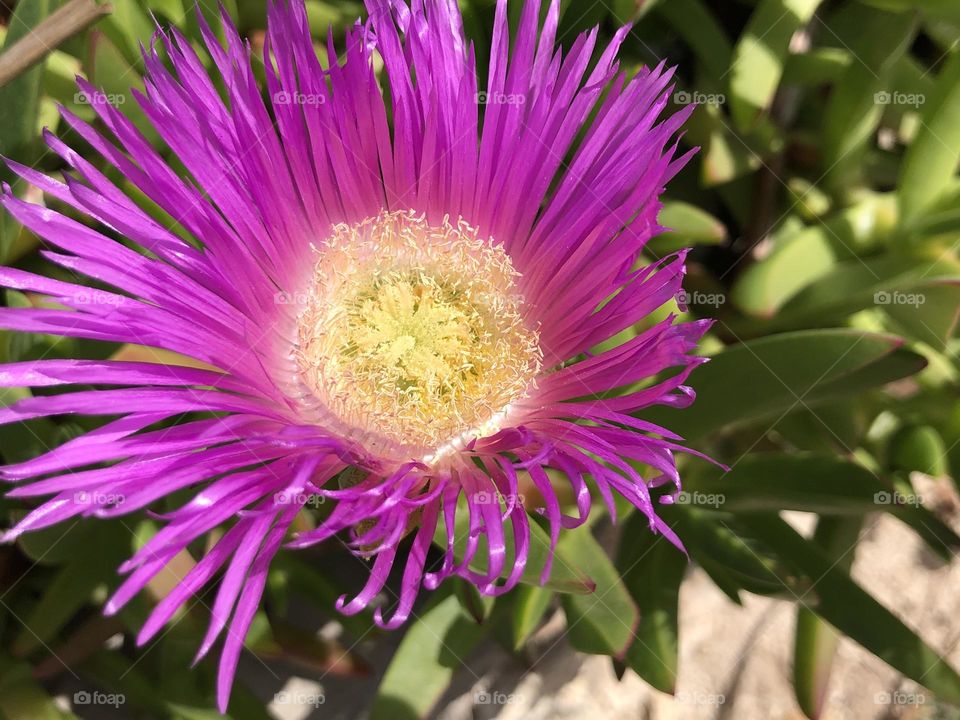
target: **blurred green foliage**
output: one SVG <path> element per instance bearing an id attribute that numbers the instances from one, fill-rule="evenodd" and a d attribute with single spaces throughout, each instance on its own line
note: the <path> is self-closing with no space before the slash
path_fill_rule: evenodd
<path id="1" fill-rule="evenodd" d="M 683 141 L 701 151 L 668 189 L 660 222 L 672 229 L 649 244 L 651 259 L 687 245 L 694 246 L 682 312 L 718 320 L 703 346 L 713 360 L 693 376 L 699 400 L 686 410 L 663 409 L 647 415 L 730 467 L 729 473 L 685 457 L 682 502 L 662 507 L 663 517 L 684 541 L 690 557 L 736 603 L 747 592 L 795 601 L 794 681 L 799 706 L 810 718 L 820 715 L 840 633 L 848 636 L 947 704 L 960 704 L 960 678 L 935 650 L 855 583 L 848 574 L 865 517 L 888 512 L 916 532 L 947 563 L 960 541 L 939 509 L 921 501 L 913 484 L 920 472 L 952 487 L 960 471 L 960 341 L 956 336 L 960 301 L 960 3 L 949 0 L 563 0 L 560 38 L 568 47 L 578 32 L 599 23 L 603 37 L 633 19 L 621 66 L 629 72 L 664 59 L 678 67 L 673 105 L 698 104 Z M 118 717 L 213 718 L 213 665 L 187 669 L 205 624 L 206 604 L 198 601 L 153 645 L 138 650 L 131 639 L 162 588 L 156 587 L 113 620 L 99 613 L 119 560 L 155 530 L 147 518 L 128 518 L 121 522 L 72 525 L 31 535 L 0 549 L 0 717 L 10 720 L 80 716 L 51 698 L 65 688 L 94 688 L 125 697 Z M 434 594 L 407 627 L 371 704 L 371 718 L 422 718 L 442 696 L 461 660 L 485 639 L 519 653 L 531 635 L 554 611 L 565 614 L 572 648 L 610 657 L 618 672 L 635 672 L 662 692 L 673 692 L 678 675 L 678 593 L 688 569 L 685 558 L 635 516 L 620 518 L 616 552 L 606 552 L 592 532 L 610 525 L 598 506 L 589 525 L 564 537 L 549 587 L 536 587 L 545 539 L 535 526 L 533 569 L 520 589 L 493 602 L 456 583 Z M 39 140 L 45 125 L 99 163 L 83 142 L 59 125 L 56 103 L 91 121 L 94 115 L 71 81 L 78 72 L 109 93 L 152 140 L 157 140 L 129 91 L 144 86 L 138 45 L 150 43 L 154 16 L 198 39 L 198 27 L 186 0 L 111 0 L 113 12 L 0 90 L 0 153 L 56 174 L 61 168 Z M 332 618 L 335 598 L 356 586 L 356 561 L 333 547 L 320 558 L 288 554 L 277 561 L 247 646 L 264 661 L 290 663 L 329 685 L 372 670 L 362 653 L 383 640 L 367 615 L 340 619 L 345 638 L 332 640 L 296 627 L 304 602 L 317 619 Z M 5 462 L 35 455 L 94 425 L 84 419 L 41 420 L 2 430 L 0 450 Z M 103 357 L 117 350 L 77 340 L 2 334 L 0 361 L 45 357 Z M 0 217 L 0 262 L 40 268 L 36 237 Z M 56 0 L 22 0 L 3 15 L 2 36 L 11 44 L 63 3 Z M 307 1 L 313 31 L 320 39 L 329 24 L 342 29 L 363 11 L 359 3 Z M 492 0 L 462 0 L 467 32 L 476 39 L 481 67 L 494 16 Z M 265 20 L 265 0 L 227 0 L 226 9 L 258 47 Z M 239 684 L 229 713 L 236 718 L 268 718 L 264 703 Z M 781 518 L 783 509 L 817 514 L 813 537 L 803 537 Z M 21 503 L 0 498 L 8 522 L 25 510 Z M 31 303 L 23 294 L 6 292 L 7 306 Z M 30 392 L 16 389 L 0 396 L 8 403 Z"/>

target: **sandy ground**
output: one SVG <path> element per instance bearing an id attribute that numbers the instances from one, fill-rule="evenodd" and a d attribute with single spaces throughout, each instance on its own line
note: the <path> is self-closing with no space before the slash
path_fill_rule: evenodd
<path id="1" fill-rule="evenodd" d="M 794 607 L 788 602 L 745 595 L 743 608 L 729 601 L 698 568 L 692 570 L 681 590 L 680 678 L 674 698 L 653 690 L 629 672 L 618 682 L 607 658 L 578 656 L 563 643 L 554 644 L 563 627 L 559 617 L 540 632 L 532 649 L 533 667 L 526 667 L 496 649 L 487 649 L 469 663 L 471 673 L 462 672 L 457 681 L 473 680 L 469 688 L 436 713 L 438 720 L 490 719 L 507 720 L 550 720 L 568 718 L 635 718 L 639 720 L 769 720 L 802 718 L 790 684 Z M 856 579 L 909 625 L 919 631 L 935 649 L 960 667 L 960 562 L 943 565 L 912 532 L 890 516 L 869 518 L 853 570 Z M 830 684 L 823 720 L 865 720 L 889 718 L 960 718 L 956 709 L 941 705 L 925 691 L 849 640 L 842 641 Z M 485 690 L 491 704 L 477 704 L 474 699 Z M 792 521 L 803 527 L 805 518 L 793 517 Z"/>

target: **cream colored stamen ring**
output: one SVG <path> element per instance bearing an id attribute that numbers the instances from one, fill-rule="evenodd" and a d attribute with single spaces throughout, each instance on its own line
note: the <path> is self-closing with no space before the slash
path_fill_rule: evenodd
<path id="1" fill-rule="evenodd" d="M 542 364 L 538 333 L 524 322 L 522 299 L 517 290 L 518 275 L 505 251 L 461 220 L 455 226 L 446 219 L 436 227 L 412 211 L 386 212 L 357 224 L 334 226 L 329 237 L 318 247 L 312 287 L 307 304 L 298 319 L 296 358 L 301 378 L 335 428 L 382 458 L 433 462 L 472 439 L 495 433 L 508 415 L 510 406 L 528 392 Z"/>

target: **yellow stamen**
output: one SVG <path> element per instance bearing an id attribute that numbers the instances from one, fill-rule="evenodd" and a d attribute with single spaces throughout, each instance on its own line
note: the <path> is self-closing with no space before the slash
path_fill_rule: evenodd
<path id="1" fill-rule="evenodd" d="M 386 212 L 353 226 L 337 225 L 318 251 L 312 290 L 298 324 L 297 360 L 301 376 L 323 411 L 325 421 L 382 457 L 399 460 L 418 459 L 431 462 L 474 438 L 496 433 L 513 403 L 525 395 L 540 368 L 542 357 L 538 333 L 524 324 L 521 299 L 516 290 L 517 273 L 503 248 L 479 237 L 477 230 L 462 221 L 432 226 L 421 216 L 408 212 Z"/>

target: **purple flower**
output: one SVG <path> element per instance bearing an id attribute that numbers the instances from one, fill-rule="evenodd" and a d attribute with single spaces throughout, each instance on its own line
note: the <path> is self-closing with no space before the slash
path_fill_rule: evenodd
<path id="1" fill-rule="evenodd" d="M 16 174 L 95 223 L 84 224 L 4 192 L 3 206 L 50 245 L 42 255 L 101 289 L 7 268 L 0 269 L 0 285 L 45 296 L 39 307 L 0 310 L 0 328 L 155 347 L 193 359 L 182 365 L 123 361 L 43 360 L 0 366 L 0 386 L 99 386 L 24 399 L 0 411 L 0 424 L 63 414 L 109 415 L 109 422 L 35 459 L 4 467 L 2 478 L 21 483 L 10 496 L 47 499 L 6 534 L 6 540 L 79 516 L 111 517 L 137 511 L 188 487 L 194 499 L 161 517 L 164 527 L 120 568 L 127 576 L 106 607 L 114 614 L 191 542 L 224 524 L 230 528 L 150 615 L 137 640 L 149 641 L 193 594 L 223 572 L 201 657 L 226 629 L 217 696 L 224 710 L 246 632 L 257 609 L 271 560 L 283 543 L 302 548 L 340 535 L 373 564 L 365 587 L 337 608 L 350 615 L 372 604 L 395 564 L 402 567 L 401 596 L 388 616 L 377 606 L 376 623 L 395 628 L 410 616 L 418 591 L 456 574 L 492 596 L 513 588 L 524 573 L 530 542 L 528 509 L 546 516 L 552 551 L 562 530 L 585 522 L 596 490 L 613 515 L 616 492 L 646 514 L 652 530 L 680 543 L 655 513 L 650 488 L 680 483 L 674 456 L 680 437 L 635 416 L 649 405 L 687 406 L 694 398 L 686 377 L 703 360 L 691 354 L 708 322 L 677 323 L 672 315 L 602 352 L 597 345 L 639 323 L 682 290 L 684 252 L 644 265 L 638 255 L 657 227 L 658 195 L 688 157 L 675 158 L 676 134 L 690 109 L 662 120 L 672 74 L 660 67 L 628 77 L 615 62 L 625 27 L 591 65 L 598 31 L 585 32 L 564 54 L 555 48 L 560 3 L 552 1 L 540 28 L 540 1 L 527 2 L 511 49 L 505 1 L 497 4 L 487 88 L 482 92 L 454 0 L 368 1 L 370 20 L 347 31 L 340 59 L 324 70 L 314 50 L 302 1 L 270 3 L 265 97 L 254 76 L 249 49 L 224 17 L 225 49 L 200 19 L 217 82 L 176 28 L 159 35 L 169 66 L 154 48 L 146 56 L 146 95 L 136 99 L 186 172 L 172 170 L 124 115 L 108 103 L 93 104 L 106 134 L 64 109 L 65 122 L 127 180 L 176 222 L 166 228 L 88 161 L 49 133 L 45 141 L 73 170 L 62 182 L 10 161 Z M 333 507 L 319 526 L 290 537 L 291 522 L 307 503 L 319 496 Z M 443 562 L 427 571 L 427 550 L 437 534 L 447 538 Z M 454 522 L 458 515 L 470 533 L 455 554 Z M 565 514 L 559 501 L 560 486 L 576 507 Z M 91 98 L 98 91 L 81 79 L 79 88 Z M 383 61 L 384 91 L 373 68 Z M 397 557 L 407 533 L 413 547 Z"/>

